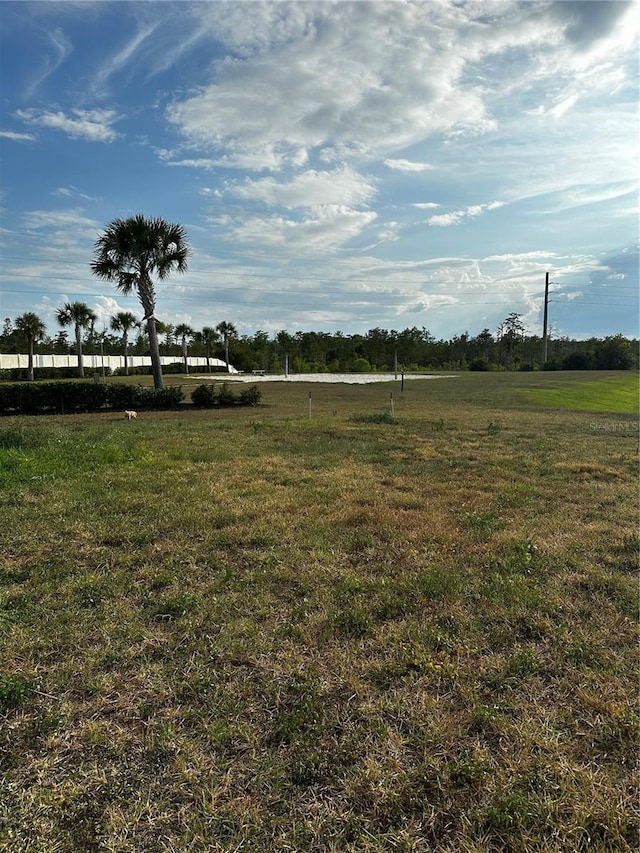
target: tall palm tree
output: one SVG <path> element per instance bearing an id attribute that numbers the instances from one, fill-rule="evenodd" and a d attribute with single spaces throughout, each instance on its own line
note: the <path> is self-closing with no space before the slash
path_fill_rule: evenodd
<path id="1" fill-rule="evenodd" d="M 234 325 L 225 321 L 221 321 L 216 327 L 216 331 L 220 334 L 223 339 L 223 343 L 225 352 L 225 359 L 227 371 L 229 373 L 229 347 L 230 341 L 233 337 L 237 337 L 237 331 Z"/>
<path id="2" fill-rule="evenodd" d="M 212 347 L 219 339 L 219 333 L 213 328 L 205 326 L 202 330 L 196 333 L 196 338 L 200 344 L 202 344 L 205 348 L 205 352 L 207 364 L 207 370 L 210 371 L 210 360 Z"/>
<path id="3" fill-rule="evenodd" d="M 26 342 L 28 349 L 28 381 L 34 381 L 34 344 L 41 341 L 45 334 L 46 328 L 42 320 L 35 314 L 31 312 L 27 312 L 16 318 L 15 324 L 15 328 L 19 335 Z"/>
<path id="4" fill-rule="evenodd" d="M 72 303 L 66 302 L 63 307 L 57 310 L 56 315 L 57 322 L 64 327 L 73 325 L 74 329 L 76 344 L 76 350 L 78 358 L 78 374 L 80 378 L 84 378 L 84 373 L 82 351 L 82 329 L 90 328 L 97 318 L 96 314 L 84 302 L 74 302 Z"/>
<path id="5" fill-rule="evenodd" d="M 156 295 L 152 275 L 163 281 L 173 270 L 182 273 L 187 270 L 187 259 L 190 250 L 186 238 L 186 233 L 181 225 L 168 223 L 162 218 L 147 219 L 141 213 L 124 220 L 115 218 L 96 241 L 91 270 L 99 278 L 114 282 L 118 290 L 126 295 L 136 292 L 144 311 L 144 320 L 147 326 L 155 389 L 163 388 L 163 381 L 155 319 Z"/>
<path id="6" fill-rule="evenodd" d="M 123 333 L 122 340 L 124 355 L 124 359 L 125 375 L 128 375 L 128 334 L 130 330 L 140 325 L 139 324 L 134 314 L 130 312 L 122 311 L 110 318 L 110 328 L 114 331 Z"/>
<path id="7" fill-rule="evenodd" d="M 188 325 L 183 323 L 176 326 L 174 330 L 176 337 L 180 339 L 185 369 L 185 373 L 188 374 L 188 344 L 193 338 L 195 334 L 194 330 Z"/>

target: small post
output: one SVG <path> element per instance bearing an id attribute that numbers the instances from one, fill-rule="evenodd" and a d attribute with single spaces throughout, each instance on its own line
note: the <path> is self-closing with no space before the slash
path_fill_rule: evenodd
<path id="1" fill-rule="evenodd" d="M 405 391 L 404 390 L 404 371 L 402 371 L 401 376 L 401 392 Z"/>
<path id="2" fill-rule="evenodd" d="M 308 397 L 309 417 L 309 419 L 311 419 L 312 413 L 312 394 L 310 390 Z"/>
<path id="3" fill-rule="evenodd" d="M 398 361 L 397 348 L 394 352 L 394 377 L 396 381 L 398 377 Z"/>
<path id="4" fill-rule="evenodd" d="M 543 365 L 547 363 L 548 359 L 548 318 L 549 284 L 549 274 L 547 271 L 545 278 L 544 312 L 543 317 Z"/>
<path id="5" fill-rule="evenodd" d="M 394 417 L 394 403 L 393 392 L 391 392 L 390 396 L 391 416 Z"/>

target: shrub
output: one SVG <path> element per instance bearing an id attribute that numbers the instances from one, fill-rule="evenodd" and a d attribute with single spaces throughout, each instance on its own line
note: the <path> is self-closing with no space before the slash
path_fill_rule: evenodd
<path id="1" fill-rule="evenodd" d="M 174 408 L 185 398 L 180 386 L 171 386 L 158 390 L 139 386 L 123 385 L 109 386 L 103 383 L 87 382 L 72 382 L 28 383 L 0 386 L 0 413 L 41 414 L 51 412 L 65 413 L 98 411 L 105 408 L 146 408 L 159 409 Z"/>
<path id="2" fill-rule="evenodd" d="M 181 403 L 184 398 L 184 393 L 181 386 L 174 385 L 159 389 L 150 388 L 139 386 L 136 405 L 140 408 L 159 409 L 175 408 Z"/>
<path id="3" fill-rule="evenodd" d="M 191 397 L 193 405 L 199 407 L 211 407 L 217 405 L 217 396 L 215 386 L 211 384 L 204 384 L 196 387 L 192 392 Z"/>
<path id="4" fill-rule="evenodd" d="M 258 404 L 262 397 L 262 393 L 257 386 L 253 385 L 247 387 L 243 387 L 240 392 L 238 401 L 240 405 L 247 405 L 254 406 Z"/>
<path id="5" fill-rule="evenodd" d="M 217 393 L 218 400 L 217 401 L 219 406 L 231 406 L 235 404 L 236 400 L 233 391 L 226 382 L 222 384 Z"/>
<path id="6" fill-rule="evenodd" d="M 565 357 L 562 361 L 562 370 L 589 370 L 593 368 L 593 358 L 591 353 L 587 352 L 576 352 Z"/>
<path id="7" fill-rule="evenodd" d="M 110 408 L 117 409 L 134 409 L 138 407 L 142 408 L 140 404 L 140 399 L 139 390 L 141 386 L 136 386 L 128 384 L 115 384 L 108 386 L 108 404 Z"/>
<path id="8" fill-rule="evenodd" d="M 196 387 L 192 392 L 191 398 L 194 406 L 206 408 L 217 407 L 227 407 L 237 405 L 252 406 L 257 405 L 262 396 L 260 390 L 255 386 L 243 387 L 236 398 L 231 387 L 226 382 L 221 385 L 205 384 Z"/>

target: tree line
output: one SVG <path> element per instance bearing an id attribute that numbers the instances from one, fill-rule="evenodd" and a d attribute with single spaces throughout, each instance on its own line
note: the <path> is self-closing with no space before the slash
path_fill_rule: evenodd
<path id="1" fill-rule="evenodd" d="M 414 371 L 423 369 L 488 370 L 583 369 L 632 369 L 638 367 L 638 342 L 620 335 L 582 340 L 560 337 L 548 341 L 548 362 L 543 364 L 543 342 L 540 336 L 521 334 L 514 337 L 503 323 L 495 332 L 485 329 L 475 336 L 465 333 L 446 340 L 436 338 L 425 328 L 408 328 L 401 331 L 374 328 L 363 334 L 353 334 L 301 331 L 290 333 L 284 330 L 271 335 L 261 329 L 250 335 L 238 335 L 235 326 L 227 321 L 197 330 L 185 324 L 173 325 L 157 321 L 158 345 L 161 356 L 173 356 L 188 373 L 187 356 L 205 357 L 210 370 L 210 360 L 217 358 L 241 371 L 284 372 L 286 364 L 291 373 L 331 372 Z M 119 312 L 110 318 L 109 330 L 96 331 L 94 313 L 83 303 L 68 303 L 57 311 L 59 323 L 62 315 L 86 319 L 86 325 L 71 318 L 54 337 L 47 335 L 44 323 L 34 314 L 24 314 L 13 321 L 6 317 L 0 339 L 0 353 L 18 352 L 33 345 L 33 352 L 44 354 L 76 354 L 80 356 L 78 374 L 82 376 L 81 354 L 128 355 L 150 355 L 149 336 L 131 312 Z M 66 328 L 70 323 L 74 327 L 71 340 Z M 520 315 L 511 315 L 518 322 Z"/>
<path id="2" fill-rule="evenodd" d="M 16 352 L 25 346 L 29 355 L 28 379 L 34 378 L 33 359 L 34 353 L 78 354 L 78 376 L 84 377 L 83 354 L 125 355 L 125 374 L 128 354 L 150 355 L 155 389 L 163 388 L 160 355 L 176 356 L 188 373 L 188 355 L 210 358 L 222 356 L 229 370 L 230 358 L 237 370 L 280 373 L 288 368 L 292 373 L 323 372 L 412 371 L 426 369 L 515 370 L 553 369 L 638 369 L 638 342 L 618 334 L 601 339 L 575 340 L 564 337 L 548 340 L 546 349 L 540 336 L 527 335 L 520 314 L 510 313 L 494 332 L 486 328 L 473 337 L 467 332 L 447 340 L 437 340 L 428 329 L 414 327 L 400 331 L 375 328 L 364 334 L 280 331 L 272 335 L 261 329 L 250 335 L 239 336 L 235 326 L 227 321 L 197 330 L 186 324 L 173 326 L 156 318 L 156 297 L 154 279 L 163 280 L 172 272 L 185 273 L 190 249 L 183 227 L 158 218 L 148 219 L 140 214 L 128 219 L 114 219 L 96 241 L 90 269 L 98 278 L 111 282 L 123 295 L 137 294 L 144 313 L 141 322 L 130 312 L 119 312 L 110 318 L 108 330 L 96 331 L 97 316 L 85 302 L 67 302 L 56 311 L 56 319 L 61 328 L 54 337 L 49 336 L 43 320 L 30 311 L 14 319 L 6 318 L 0 336 L 0 352 Z M 73 342 L 66 329 L 73 329 Z"/>

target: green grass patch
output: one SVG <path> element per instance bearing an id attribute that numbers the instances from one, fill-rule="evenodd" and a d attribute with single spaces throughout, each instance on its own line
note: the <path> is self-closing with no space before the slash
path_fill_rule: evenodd
<path id="1" fill-rule="evenodd" d="M 557 387 L 531 388 L 524 392 L 528 398 L 540 405 L 567 410 L 602 412 L 622 414 L 639 415 L 639 387 L 638 376 L 634 371 L 622 374 L 613 374 L 604 378 L 592 378 L 591 374 L 585 373 L 579 377 L 572 376 L 571 380 L 558 382 Z"/>

